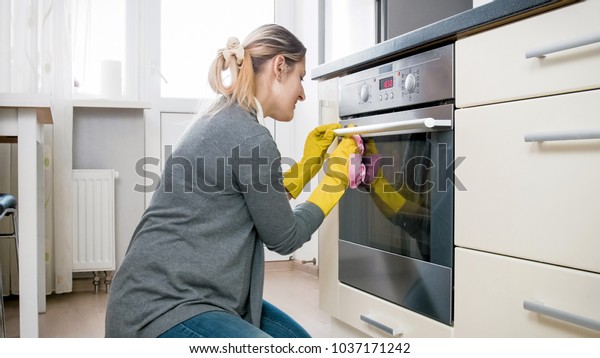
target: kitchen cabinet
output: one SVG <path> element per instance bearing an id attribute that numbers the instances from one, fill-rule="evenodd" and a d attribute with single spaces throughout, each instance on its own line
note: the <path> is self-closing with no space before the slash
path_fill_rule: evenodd
<path id="1" fill-rule="evenodd" d="M 542 47 L 551 47 L 565 43 L 574 45 L 579 41 L 596 38 L 600 42 L 600 27 L 598 23 L 598 15 L 600 11 L 600 0 L 586 0 L 549 12 L 459 40 L 456 44 L 456 107 L 465 107 L 591 89 L 600 87 L 600 47 L 598 43 L 578 46 L 561 51 L 550 53 L 543 57 L 526 58 L 526 54 Z"/>
<path id="2" fill-rule="evenodd" d="M 600 199 L 600 169 L 600 140 L 578 140 L 526 142 L 525 136 L 595 132 L 600 133 L 600 125 L 597 105 L 600 101 L 600 90 L 594 90 L 457 110 L 456 123 L 456 156 L 466 158 L 456 169 L 456 176 L 467 189 L 456 193 L 455 212 L 455 244 L 461 246 L 600 273 L 600 223 L 597 219 Z"/>
<path id="3" fill-rule="evenodd" d="M 456 277 L 455 286 L 456 294 L 454 335 L 460 337 L 600 337 L 600 332 L 580 325 L 585 321 L 600 328 L 600 310 L 597 305 L 600 300 L 600 275 L 584 271 L 468 249 L 458 248 L 456 252 Z M 544 315 L 534 312 L 537 306 L 548 311 Z M 569 319 L 580 322 L 579 324 L 571 323 Z"/>
<path id="4" fill-rule="evenodd" d="M 594 37 L 598 34 L 597 15 L 600 11 L 600 0 L 587 0 L 459 40 L 456 44 L 456 77 L 455 156 L 464 159 L 454 173 L 467 190 L 455 190 L 455 287 L 454 336 L 459 337 L 598 337 L 600 333 L 600 311 L 597 304 L 600 298 L 600 244 L 597 239 L 600 228 L 596 216 L 600 190 L 596 184 L 600 179 L 600 129 L 597 107 L 600 98 L 600 44 L 593 43 L 548 53 L 543 57 L 526 58 L 526 53 L 538 47 L 559 41 Z M 591 329 L 563 321 L 570 320 L 592 322 Z M 486 53 L 485 58 L 474 54 Z"/>

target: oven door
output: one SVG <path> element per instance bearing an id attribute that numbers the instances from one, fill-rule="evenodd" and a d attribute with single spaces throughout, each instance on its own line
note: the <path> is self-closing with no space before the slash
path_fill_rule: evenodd
<path id="1" fill-rule="evenodd" d="M 356 133 L 361 135 L 365 144 L 363 163 L 377 173 L 364 184 L 346 191 L 339 204 L 339 280 L 344 283 L 450 325 L 452 320 L 453 214 L 453 105 L 447 105 L 423 109 L 345 120 L 345 124 L 352 123 L 357 127 L 344 129 L 340 134 Z"/>

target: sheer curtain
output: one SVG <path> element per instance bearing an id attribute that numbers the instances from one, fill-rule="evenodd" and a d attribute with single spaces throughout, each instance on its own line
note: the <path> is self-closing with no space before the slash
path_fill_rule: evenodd
<path id="1" fill-rule="evenodd" d="M 135 1 L 117 0 L 104 0 L 100 1 L 88 0 L 75 0 L 73 4 L 71 15 L 72 25 L 72 66 L 75 86 L 74 91 L 75 98 L 102 98 L 123 99 L 123 95 L 127 95 L 128 62 L 126 57 L 127 47 L 127 6 L 136 6 Z M 102 86 L 102 70 L 104 62 L 111 62 L 108 74 L 104 79 L 111 79 L 110 83 L 105 82 Z M 110 89 L 115 90 L 121 90 L 121 93 L 108 93 Z M 137 100 L 136 96 L 128 95 L 126 99 Z M 118 68 L 119 72 L 113 72 Z M 138 49 L 134 50 L 139 53 Z"/>
<path id="2" fill-rule="evenodd" d="M 7 98 L 34 98 L 38 96 L 50 96 L 54 124 L 45 128 L 44 168 L 46 236 L 46 292 L 69 292 L 72 288 L 71 230 L 72 114 L 72 86 L 70 44 L 70 18 L 71 0 L 0 0 L 0 96 Z M 17 152 L 15 144 L 0 144 L 0 191 L 16 194 L 17 173 L 16 168 Z M 0 246 L 0 261 L 2 266 L 3 294 L 18 294 L 18 274 L 12 242 L 2 242 Z"/>

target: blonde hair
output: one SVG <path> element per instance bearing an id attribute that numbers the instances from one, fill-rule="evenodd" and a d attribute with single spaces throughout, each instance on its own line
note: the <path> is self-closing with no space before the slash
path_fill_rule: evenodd
<path id="1" fill-rule="evenodd" d="M 306 52 L 306 48 L 297 37 L 284 27 L 274 24 L 268 24 L 259 27 L 249 34 L 241 45 L 241 51 L 237 46 L 235 37 L 228 40 L 228 47 L 220 50 L 210 66 L 208 78 L 210 87 L 222 97 L 207 111 L 213 114 L 228 106 L 236 103 L 244 110 L 250 112 L 256 112 L 255 93 L 255 77 L 260 71 L 263 64 L 278 55 L 282 55 L 285 59 L 287 65 L 292 67 L 303 59 Z M 230 83 L 224 83 L 223 72 L 230 70 Z M 243 60 L 235 56 L 243 52 Z M 236 58 L 232 60 L 231 55 Z"/>

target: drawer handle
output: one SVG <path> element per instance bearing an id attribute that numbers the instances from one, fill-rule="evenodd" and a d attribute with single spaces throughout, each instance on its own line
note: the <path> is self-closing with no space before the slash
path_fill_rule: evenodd
<path id="1" fill-rule="evenodd" d="M 360 319 L 368 324 L 377 328 L 393 336 L 401 335 L 403 332 L 401 329 L 393 328 L 386 325 L 377 321 L 370 316 L 368 315 L 364 315 L 360 314 Z"/>
<path id="2" fill-rule="evenodd" d="M 543 46 L 540 46 L 526 51 L 525 56 L 527 59 L 532 58 L 541 58 L 549 54 L 561 51 L 583 46 L 595 43 L 600 42 L 600 31 L 595 33 L 589 34 L 557 42 Z"/>
<path id="3" fill-rule="evenodd" d="M 533 133 L 524 135 L 524 142 L 537 142 L 552 141 L 573 140 L 600 139 L 600 130 L 581 130 L 577 131 L 550 132 Z"/>
<path id="4" fill-rule="evenodd" d="M 567 322 L 587 328 L 598 331 L 600 331 L 600 321 L 578 315 L 547 306 L 542 303 L 533 301 L 525 300 L 523 304 L 524 309 L 533 312 L 550 317 Z"/>
<path id="5" fill-rule="evenodd" d="M 411 129 L 423 129 L 439 127 L 452 127 L 452 120 L 437 119 L 431 118 L 422 118 L 420 119 L 408 120 L 385 123 L 364 125 L 360 126 L 335 129 L 333 131 L 336 136 L 352 135 L 359 134 L 370 134 L 390 132 L 398 130 Z"/>

